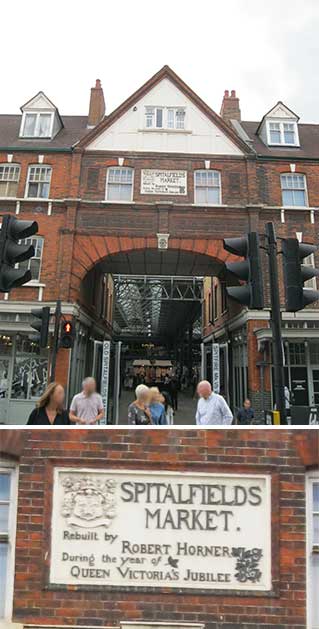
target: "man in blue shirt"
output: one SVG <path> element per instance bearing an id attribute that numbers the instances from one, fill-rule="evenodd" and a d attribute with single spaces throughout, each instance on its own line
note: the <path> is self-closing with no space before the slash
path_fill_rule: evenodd
<path id="1" fill-rule="evenodd" d="M 237 423 L 240 425 L 247 425 L 251 424 L 254 418 L 254 411 L 248 398 L 244 399 L 244 404 L 242 408 L 238 410 L 237 417 Z"/>

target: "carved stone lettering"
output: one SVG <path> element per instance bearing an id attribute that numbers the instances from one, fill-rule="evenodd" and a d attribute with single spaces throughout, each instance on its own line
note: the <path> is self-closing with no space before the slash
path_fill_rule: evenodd
<path id="1" fill-rule="evenodd" d="M 266 475 L 197 474 L 122 470 L 56 468 L 54 474 L 50 580 L 51 584 L 114 587 L 171 587 L 181 589 L 208 589 L 266 591 L 271 589 L 271 530 L 270 477 Z"/>

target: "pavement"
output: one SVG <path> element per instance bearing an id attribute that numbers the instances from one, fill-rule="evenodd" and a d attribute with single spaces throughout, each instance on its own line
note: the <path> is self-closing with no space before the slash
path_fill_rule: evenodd
<path id="1" fill-rule="evenodd" d="M 190 392 L 186 391 L 187 392 L 179 392 L 178 397 L 178 409 L 175 413 L 174 418 L 174 425 L 189 425 L 195 426 L 195 415 L 197 403 L 197 399 L 193 399 Z M 123 425 L 127 425 L 127 410 L 128 406 L 134 399 L 134 392 L 123 390 L 120 399 L 119 418 L 120 416 L 119 424 Z"/>

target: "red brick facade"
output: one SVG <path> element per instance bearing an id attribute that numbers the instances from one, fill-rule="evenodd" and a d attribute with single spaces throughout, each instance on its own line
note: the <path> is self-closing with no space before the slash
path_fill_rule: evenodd
<path id="1" fill-rule="evenodd" d="M 253 229 L 264 235 L 265 223 L 271 221 L 275 222 L 278 238 L 295 237 L 296 232 L 302 232 L 303 241 L 318 242 L 319 161 L 301 149 L 300 155 L 282 151 L 265 156 L 256 152 L 235 133 L 231 126 L 215 114 L 169 69 L 165 68 L 138 92 L 139 97 L 166 75 L 215 123 L 219 125 L 221 133 L 227 135 L 242 151 L 242 156 L 193 155 L 143 152 L 87 150 L 87 145 L 108 126 L 120 118 L 134 102 L 135 94 L 114 112 L 67 149 L 50 149 L 48 142 L 42 150 L 40 145 L 31 151 L 8 149 L 0 152 L 0 164 L 8 162 L 8 153 L 12 154 L 12 163 L 22 164 L 17 200 L 0 200 L 0 211 L 17 212 L 20 219 L 36 219 L 39 223 L 39 234 L 45 238 L 40 281 L 42 288 L 32 285 L 12 291 L 8 298 L 8 307 L 17 303 L 29 309 L 31 303 L 38 301 L 52 305 L 59 297 L 64 303 L 64 312 L 70 315 L 88 314 L 91 318 L 91 326 L 100 325 L 96 338 L 109 338 L 111 334 L 110 321 L 102 320 L 96 306 L 81 285 L 87 273 L 99 263 L 118 253 L 157 249 L 157 233 L 169 234 L 169 250 L 185 251 L 206 256 L 202 259 L 205 275 L 215 275 L 221 271 L 223 263 L 230 258 L 222 246 L 222 238 L 239 236 Z M 260 391 L 260 374 L 256 364 L 262 360 L 270 361 L 269 351 L 263 358 L 257 338 L 260 329 L 269 327 L 268 310 L 270 306 L 266 259 L 264 254 L 266 305 L 265 319 L 244 312 L 240 321 L 240 308 L 229 302 L 227 312 L 213 321 L 203 319 L 203 340 L 209 342 L 214 337 L 232 343 L 229 330 L 234 318 L 244 328 L 248 350 L 248 377 L 245 391 L 250 394 Z M 187 171 L 188 181 L 186 197 L 145 195 L 140 193 L 141 170 L 145 168 L 183 170 Z M 209 168 L 220 172 L 222 204 L 215 207 L 194 205 L 194 174 L 197 169 L 205 169 L 205 159 L 210 161 Z M 123 165 L 134 169 L 133 203 L 105 202 L 107 167 L 119 165 L 119 159 Z M 43 164 L 52 165 L 52 178 L 49 199 L 36 202 L 24 198 L 28 165 L 38 163 L 38 154 L 43 156 Z M 280 174 L 291 172 L 306 174 L 309 209 L 283 209 Z M 65 385 L 68 381 L 69 356 L 67 352 L 60 352 L 58 359 L 58 374 Z M 316 320 L 317 302 L 302 313 L 305 319 Z M 94 281 L 95 293 L 101 292 L 102 273 L 98 268 Z M 265 372 L 265 393 L 270 394 L 270 374 L 267 366 Z M 281 279 L 281 299 L 284 304 L 283 288 Z M 224 280 L 229 283 L 233 279 L 228 277 Z"/>
<path id="2" fill-rule="evenodd" d="M 126 621 L 157 622 L 199 622 L 212 629 L 297 629 L 306 629 L 306 591 L 305 502 L 305 450 L 309 451 L 311 436 L 305 444 L 305 432 L 289 430 L 270 430 L 170 431 L 85 431 L 76 429 L 71 431 L 51 430 L 27 431 L 20 459 L 20 467 L 13 621 L 27 624 L 59 626 L 63 625 L 112 626 Z M 89 468 L 118 469 L 169 470 L 195 472 L 268 473 L 272 479 L 272 538 L 274 555 L 273 570 L 273 591 L 265 595 L 214 593 L 183 594 L 170 591 L 151 593 L 136 591 L 109 591 L 105 588 L 49 587 L 47 580 L 47 569 L 49 565 L 52 470 L 55 465 Z"/>

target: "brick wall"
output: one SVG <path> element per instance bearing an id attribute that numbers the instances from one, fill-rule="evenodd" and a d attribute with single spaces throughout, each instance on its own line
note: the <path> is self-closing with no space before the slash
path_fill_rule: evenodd
<path id="1" fill-rule="evenodd" d="M 133 198 L 136 203 L 144 203 L 171 202 L 182 204 L 194 204 L 194 171 L 199 170 L 205 170 L 205 158 L 200 158 L 163 155 L 156 154 L 148 156 L 140 156 L 136 155 L 125 155 L 123 167 L 130 167 L 134 169 L 134 191 Z M 222 203 L 231 205 L 232 203 L 246 205 L 248 200 L 246 165 L 244 160 L 231 158 L 215 158 L 210 160 L 210 169 L 221 172 L 222 198 Z M 81 199 L 105 200 L 107 167 L 118 166 L 118 154 L 109 156 L 92 153 L 83 155 L 81 173 Z M 163 170 L 185 170 L 187 174 L 187 194 L 179 196 L 161 195 L 153 195 L 141 194 L 141 170 L 149 168 Z M 98 169 L 98 176 L 94 190 L 89 188 L 90 180 L 87 173 L 90 168 Z"/>
<path id="2" fill-rule="evenodd" d="M 17 197 L 24 198 L 27 178 L 28 167 L 32 165 L 39 166 L 44 165 L 52 167 L 52 173 L 50 189 L 50 198 L 55 199 L 62 199 L 69 196 L 70 185 L 71 181 L 72 163 L 73 157 L 71 153 L 53 153 L 49 153 L 44 150 L 39 149 L 38 152 L 9 152 L 13 155 L 12 160 L 12 164 L 19 164 L 21 169 L 20 174 Z M 7 163 L 7 152 L 0 152 L 0 164 Z M 38 155 L 43 154 L 43 164 L 38 164 Z"/>
<path id="3" fill-rule="evenodd" d="M 306 560 L 305 539 L 305 524 L 304 467 L 298 452 L 294 430 L 173 430 L 169 431 L 155 430 L 130 431 L 129 430 L 50 430 L 28 430 L 22 455 L 20 469 L 15 589 L 14 596 L 14 621 L 34 624 L 69 625 L 115 625 L 122 621 L 134 620 L 160 622 L 203 622 L 210 629 L 305 629 L 305 564 Z M 48 564 L 52 467 L 56 465 L 127 469 L 174 470 L 196 472 L 268 473 L 272 475 L 273 485 L 272 537 L 275 555 L 273 567 L 274 594 L 243 595 L 207 594 L 182 594 L 168 590 L 164 593 L 110 591 L 106 588 L 98 591 L 93 588 L 86 590 L 73 587 L 50 590 L 45 576 Z"/>
<path id="4" fill-rule="evenodd" d="M 205 156 L 157 155 L 123 154 L 124 165 L 134 167 L 134 205 L 104 204 L 107 167 L 118 165 L 118 154 L 74 153 L 49 153 L 44 151 L 44 163 L 52 166 L 50 197 L 53 201 L 51 217 L 47 212 L 47 201 L 20 201 L 20 219 L 36 219 L 39 223 L 39 234 L 45 238 L 41 279 L 45 285 L 43 299 L 49 301 L 56 300 L 59 296 L 64 300 L 79 300 L 78 280 L 71 277 L 72 264 L 74 276 L 83 278 L 83 267 L 89 269 L 100 259 L 112 251 L 112 246 L 101 246 L 99 240 L 104 237 L 107 245 L 112 237 L 138 238 L 142 237 L 150 240 L 144 246 L 157 245 L 155 238 L 156 232 L 169 233 L 171 248 L 173 239 L 179 239 L 178 248 L 191 250 L 194 234 L 200 243 L 198 251 L 212 255 L 210 248 L 212 241 L 221 243 L 222 238 L 240 235 L 251 229 L 264 233 L 264 224 L 269 221 L 275 221 L 279 237 L 294 236 L 296 231 L 303 231 L 303 240 L 316 242 L 318 238 L 318 218 L 315 224 L 311 223 L 310 211 L 285 210 L 285 223 L 280 222 L 281 189 L 280 174 L 291 170 L 289 160 L 268 161 L 251 157 L 245 159 L 228 157 L 211 159 L 210 167 L 221 172 L 222 192 L 222 201 L 228 208 L 194 207 L 194 170 L 205 168 Z M 188 195 L 177 197 L 139 194 L 142 168 L 182 169 L 188 172 Z M 309 201 L 310 206 L 319 206 L 319 188 L 318 165 L 314 162 L 304 160 L 296 163 L 296 172 L 306 173 Z M 23 200 L 28 166 L 38 163 L 38 154 L 34 152 L 15 152 L 12 162 L 22 164 L 18 195 Z M 12 291 L 10 300 L 37 300 L 38 291 L 30 287 Z M 78 256 L 74 230 L 84 235 L 84 250 L 88 250 L 85 261 Z M 1 212 L 15 213 L 15 200 L 0 201 Z M 94 188 L 88 186 L 89 169 L 97 169 L 97 178 L 93 178 Z M 7 161 L 7 153 L 0 153 L 0 163 Z M 267 306 L 269 303 L 269 291 L 266 284 Z M 207 327 L 207 334 L 213 331 Z M 260 204 L 267 205 L 261 209 Z"/>

